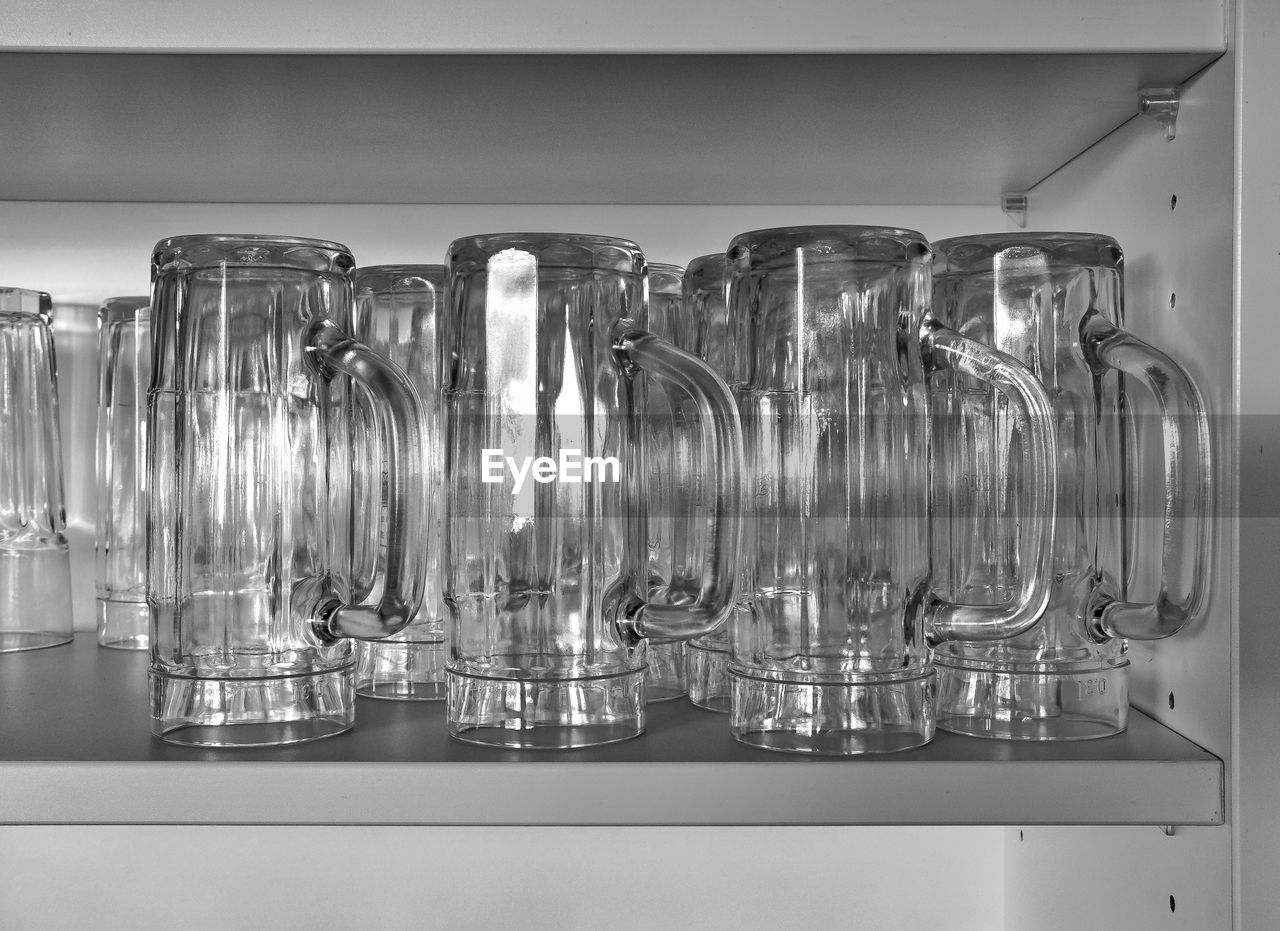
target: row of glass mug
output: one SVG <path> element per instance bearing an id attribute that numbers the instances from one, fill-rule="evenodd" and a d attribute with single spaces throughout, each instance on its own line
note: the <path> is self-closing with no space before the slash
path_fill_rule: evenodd
<path id="1" fill-rule="evenodd" d="M 1182 368 L 1122 330 L 1122 254 L 1113 239 L 1083 234 L 994 234 L 929 243 L 912 231 L 864 227 L 804 227 L 750 232 L 687 267 L 649 265 L 634 243 L 597 235 L 505 234 L 455 240 L 445 266 L 356 267 L 338 244 L 267 237 L 185 237 L 160 242 L 153 258 L 154 351 L 146 348 L 146 299 L 108 302 L 101 315 L 99 614 L 102 642 L 139 644 L 152 629 L 152 729 L 167 740 L 205 745 L 278 744 L 339 733 L 353 724 L 352 686 L 377 697 L 447 698 L 453 737 L 503 747 L 573 747 L 624 739 L 643 732 L 645 701 L 682 694 L 685 640 L 692 702 L 728 713 L 736 738 L 769 749 L 838 754 L 901 749 L 929 741 L 936 724 L 965 734 L 1028 739 L 1079 739 L 1122 731 L 1128 710 L 1124 637 L 1167 637 L 1189 622 L 1204 600 L 1210 448 L 1202 401 Z M 1154 605 L 1123 601 L 1134 541 L 1127 528 L 1131 398 L 1115 369 L 1153 389 L 1166 460 L 1160 598 Z M 362 645 L 354 677 L 350 638 L 389 637 Z M 138 467 L 150 436 L 150 470 Z"/>

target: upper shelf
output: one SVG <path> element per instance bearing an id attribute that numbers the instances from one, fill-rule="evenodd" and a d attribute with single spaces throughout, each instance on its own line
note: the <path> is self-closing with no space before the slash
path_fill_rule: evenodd
<path id="1" fill-rule="evenodd" d="M 1225 0 L 1019 0 L 874 0 L 855 4 L 844 0 L 796 0 L 784 4 L 765 0 L 652 0 L 640 7 L 630 0 L 562 0 L 553 4 L 513 0 L 481 0 L 463 5 L 424 4 L 419 0 L 369 0 L 354 7 L 340 0 L 222 0 L 218 3 L 173 5 L 169 0 L 138 0 L 125 4 L 73 2 L 69 0 L 5 0 L 0 3 L 0 48 L 61 51 L 346 52 L 723 53 L 751 52 L 842 53 L 991 52 L 1153 52 L 1222 51 L 1226 44 Z"/>
<path id="2" fill-rule="evenodd" d="M 148 733 L 146 654 L 97 649 L 92 634 L 80 634 L 73 646 L 0 656 L 0 823 L 709 824 L 946 824 L 1013 823 L 1217 824 L 1224 818 L 1222 761 L 1135 710 L 1127 733 L 1103 740 L 1056 744 L 1020 744 L 939 734 L 932 744 L 916 750 L 862 759 L 816 759 L 756 751 L 732 740 L 727 718 L 676 701 L 650 707 L 648 732 L 640 738 L 608 746 L 564 752 L 491 750 L 448 739 L 441 704 L 359 701 L 356 729 L 338 737 L 290 747 L 250 750 L 197 750 L 165 744 Z"/>
<path id="3" fill-rule="evenodd" d="M 468 204 L 996 204 L 1001 192 L 1027 189 L 1136 113 L 1141 86 L 1180 83 L 1215 58 L 1215 50 L 1186 53 L 926 55 L 137 55 L 0 53 L 0 136 L 4 145 L 0 200 L 265 203 Z M 1165 10 L 1156 25 L 1177 22 L 1178 14 Z"/>

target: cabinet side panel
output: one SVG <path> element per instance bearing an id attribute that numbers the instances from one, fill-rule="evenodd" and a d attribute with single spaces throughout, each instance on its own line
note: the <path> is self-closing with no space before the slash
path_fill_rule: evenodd
<path id="1" fill-rule="evenodd" d="M 1210 420 L 1215 479 L 1209 588 L 1205 610 L 1174 638 L 1155 642 L 1130 642 L 1132 704 L 1224 759 L 1230 758 L 1232 644 L 1234 611 L 1236 434 L 1233 355 L 1232 64 L 1225 57 L 1184 86 L 1176 138 L 1168 142 L 1156 120 L 1138 116 L 1030 191 L 1027 228 L 1090 231 L 1115 236 L 1125 252 L 1125 328 L 1164 351 L 1187 370 L 1201 390 Z M 1158 421 L 1148 395 L 1136 384 L 1128 388 L 1139 441 L 1129 465 L 1134 541 L 1130 600 L 1151 601 L 1159 589 L 1164 480 Z"/>
<path id="2" fill-rule="evenodd" d="M 1280 639 L 1277 635 L 1277 584 L 1280 578 L 1280 374 L 1276 351 L 1280 335 L 1280 116 L 1275 99 L 1280 80 L 1280 5 L 1272 0 L 1238 0 L 1237 8 L 1237 140 L 1238 168 L 1237 207 L 1239 219 L 1237 326 L 1240 434 L 1240 529 L 1238 690 L 1233 775 L 1238 926 L 1245 928 L 1275 927 L 1280 916 L 1280 765 Z"/>
<path id="3" fill-rule="evenodd" d="M 1236 407 L 1233 246 L 1233 63 L 1227 55 L 1184 86 L 1175 140 L 1167 141 L 1155 119 L 1136 117 L 1031 190 L 1027 228 L 1094 231 L 1115 236 L 1126 253 L 1126 328 L 1165 351 L 1186 368 L 1203 393 L 1210 418 L 1215 462 L 1210 591 L 1203 614 L 1171 640 L 1131 644 L 1133 704 L 1227 761 L 1232 761 L 1233 674 L 1236 628 L 1236 557 L 1240 510 L 1236 497 L 1237 444 L 1241 426 Z M 1011 828 L 1006 847 L 1006 927 L 1073 928 L 1098 915 L 1096 902 L 1105 902 L 1107 926 L 1229 928 L 1232 908 L 1232 825 L 1207 828 L 1178 828 L 1171 838 L 1154 828 Z M 1137 487 L 1132 598 L 1150 600 L 1158 580 L 1163 479 L 1159 433 L 1150 415 L 1138 417 L 1137 460 L 1129 465 Z M 1073 877 L 1060 890 L 1036 878 L 1052 875 Z M 1139 415 L 1148 410 L 1140 386 L 1133 386 Z"/>
<path id="4" fill-rule="evenodd" d="M 1005 853 L 1005 928 L 1044 931 L 1078 931 L 1083 928 L 1115 928 L 1205 931 L 1231 928 L 1230 873 L 1230 831 L 1226 826 L 1177 828 L 1171 837 L 1154 826 L 1126 827 L 1031 826 L 1007 829 Z"/>

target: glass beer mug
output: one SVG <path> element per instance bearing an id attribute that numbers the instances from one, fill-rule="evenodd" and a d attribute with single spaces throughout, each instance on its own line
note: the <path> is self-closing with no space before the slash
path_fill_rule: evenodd
<path id="1" fill-rule="evenodd" d="M 441 327 L 445 312 L 444 269 L 442 265 L 387 265 L 358 268 L 355 281 L 357 339 L 402 368 L 423 401 L 425 495 L 421 503 L 428 535 L 424 543 L 424 592 L 421 607 L 411 623 L 399 633 L 382 640 L 358 643 L 356 693 L 369 697 L 403 700 L 442 700 L 444 696 L 444 607 L 439 579 L 443 562 L 444 446 Z M 368 489 L 381 500 L 382 488 Z M 375 477 L 381 482 L 381 469 Z"/>
<path id="2" fill-rule="evenodd" d="M 676 494 L 682 454 L 687 445 L 681 431 L 687 426 L 700 433 L 700 423 L 689 424 L 680 416 L 682 403 L 687 396 L 676 386 L 652 378 L 647 385 L 644 441 L 648 468 L 646 492 L 651 580 L 650 595 L 670 602 L 682 596 L 673 578 L 678 508 Z M 684 271 L 680 266 L 650 263 L 646 274 L 643 324 L 648 331 L 683 348 L 674 338 L 674 329 L 681 314 L 681 288 Z M 648 668 L 646 678 L 646 697 L 649 702 L 671 700 L 687 694 L 684 653 L 685 642 L 658 643 L 650 641 L 648 648 Z M 689 520 L 680 520 L 682 529 L 688 526 Z"/>
<path id="3" fill-rule="evenodd" d="M 447 384 L 450 492 L 447 509 L 448 703 L 450 734 L 461 740 L 502 747 L 563 748 L 613 742 L 644 731 L 647 640 L 671 642 L 705 634 L 718 626 L 731 608 L 736 564 L 741 462 L 741 427 L 728 388 L 704 363 L 639 327 L 647 263 L 638 246 L 623 239 L 571 234 L 498 234 L 457 239 L 448 250 L 451 368 Z M 650 600 L 644 424 L 650 375 L 677 385 L 695 401 L 706 440 L 717 534 L 707 547 L 696 590 L 678 604 Z"/>
<path id="4" fill-rule="evenodd" d="M 150 688 L 153 733 L 173 742 L 209 746 L 286 744 L 337 734 L 353 726 L 353 638 L 369 639 L 393 634 L 409 623 L 420 605 L 425 561 L 418 550 L 426 535 L 419 504 L 424 494 L 421 407 L 412 387 L 399 368 L 346 335 L 352 331 L 352 257 L 342 245 L 314 240 L 257 236 L 191 236 L 161 240 L 153 254 L 153 372 L 147 412 L 151 431 L 147 533 L 147 597 L 152 616 Z M 380 443 L 385 457 L 383 514 L 354 513 L 353 462 L 366 446 Z M 385 533 L 382 579 L 353 578 L 354 553 L 378 550 L 358 540 L 372 534 Z M 377 421 L 353 416 L 352 391 L 365 391 Z M 378 602 L 353 604 L 352 597 L 378 588 Z"/>
<path id="5" fill-rule="evenodd" d="M 1044 557 L 1051 543 L 1054 443 L 1044 391 L 1024 369 L 998 352 L 936 324 L 930 317 L 930 249 L 920 233 L 875 227 L 834 226 L 774 229 L 741 234 L 730 244 L 729 326 L 732 378 L 742 416 L 748 488 L 740 604 L 730 623 L 731 729 L 738 740 L 764 749 L 836 755 L 899 750 L 927 743 L 934 734 L 934 674 L 929 665 L 929 642 L 1010 637 L 1033 625 L 1049 592 Z M 1021 575 L 1010 599 L 978 607 L 943 600 L 934 591 L 929 542 L 929 415 L 925 374 L 936 369 L 963 372 L 997 388 L 1009 400 L 1029 460 Z"/>
<path id="6" fill-rule="evenodd" d="M 682 285 L 682 311 L 674 328 L 673 342 L 703 359 L 722 377 L 730 378 L 727 308 L 727 266 L 724 252 L 695 257 L 687 266 Z M 730 703 L 730 689 L 728 673 L 729 647 L 729 627 L 727 623 L 709 636 L 693 639 L 686 644 L 686 672 L 689 700 L 694 706 L 727 714 Z M 690 508 L 705 508 L 699 472 L 695 470 L 690 477 Z"/>
<path id="7" fill-rule="evenodd" d="M 1112 238 L 1090 234 L 1015 232 L 952 238 L 935 244 L 934 314 L 945 323 L 1025 363 L 1048 391 L 1060 447 L 1056 542 L 1046 567 L 1053 588 L 1036 626 L 1015 638 L 987 644 L 959 640 L 940 645 L 935 658 L 939 676 L 938 726 L 957 733 L 1010 739 L 1065 740 L 1108 736 L 1126 728 L 1128 708 L 1126 638 L 1158 639 L 1174 635 L 1198 613 L 1203 601 L 1208 554 L 1209 436 L 1203 402 L 1186 372 L 1161 352 L 1123 330 L 1122 250 Z M 940 578 L 949 596 L 977 603 L 1004 597 L 1017 568 L 1011 560 L 1021 531 L 1005 500 L 1028 479 L 1020 451 L 1007 432 L 1008 411 L 986 386 L 960 373 L 933 374 L 937 455 L 969 480 L 936 483 L 938 520 L 944 528 L 933 540 Z M 1158 429 L 1164 455 L 1159 594 L 1153 603 L 1129 602 L 1127 594 L 1138 559 L 1134 492 L 1143 472 L 1133 440 L 1143 421 Z M 1155 398 L 1158 417 L 1136 417 L 1146 394 Z"/>

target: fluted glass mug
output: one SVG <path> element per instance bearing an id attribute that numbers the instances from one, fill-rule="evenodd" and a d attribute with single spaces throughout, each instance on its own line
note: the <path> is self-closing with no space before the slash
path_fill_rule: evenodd
<path id="1" fill-rule="evenodd" d="M 748 484 L 740 607 L 731 620 L 731 729 L 737 739 L 763 749 L 835 755 L 902 750 L 928 742 L 934 734 L 934 675 L 929 665 L 930 642 L 1011 637 L 1033 624 L 1049 593 L 1044 558 L 1051 543 L 1054 442 L 1044 390 L 1012 359 L 937 324 L 930 316 L 930 251 L 926 239 L 912 231 L 873 227 L 835 226 L 774 229 L 741 234 L 728 247 L 731 368 L 742 417 Z M 1010 401 L 1029 457 L 1023 571 L 1012 597 L 1000 604 L 975 606 L 945 601 L 935 593 L 929 546 L 929 411 L 925 374 L 938 368 L 963 372 L 999 388 Z"/>
<path id="2" fill-rule="evenodd" d="M 99 310 L 99 381 L 96 441 L 97 504 L 95 546 L 97 639 L 100 646 L 119 649 L 147 650 L 150 622 L 146 599 L 146 408 L 151 366 L 149 296 L 109 298 Z"/>
<path id="3" fill-rule="evenodd" d="M 55 353 L 51 324 L 52 302 L 48 293 L 15 288 L 0 288 L 0 652 L 36 649 L 70 643 L 73 633 L 70 562 L 66 526 Z"/>
<path id="4" fill-rule="evenodd" d="M 369 697 L 402 700 L 443 700 L 445 696 L 444 605 L 442 595 L 444 479 L 444 426 L 442 392 L 443 358 L 442 331 L 445 308 L 444 268 L 440 265 L 385 265 L 358 268 L 355 280 L 356 337 L 369 348 L 391 360 L 405 372 L 423 403 L 425 495 L 420 502 L 428 535 L 420 551 L 424 561 L 424 592 L 420 609 L 410 624 L 398 633 L 384 639 L 359 643 L 356 682 L 357 693 Z M 381 500 L 382 488 L 369 488 Z"/>
<path id="5" fill-rule="evenodd" d="M 683 597 L 678 584 L 674 584 L 676 535 L 690 524 L 687 516 L 677 520 L 678 509 L 677 494 L 681 461 L 687 445 L 686 428 L 701 434 L 701 426 L 695 419 L 691 425 L 679 415 L 687 396 L 676 386 L 652 377 L 646 391 L 645 445 L 648 474 L 645 495 L 648 506 L 650 573 L 650 597 L 671 600 Z M 681 314 L 681 291 L 684 269 L 676 265 L 649 263 L 646 276 L 642 325 L 650 332 L 679 346 L 673 337 L 674 329 Z M 646 679 L 646 696 L 648 702 L 673 700 L 687 694 L 683 641 L 660 643 L 651 640 L 648 646 L 648 667 Z"/>
<path id="6" fill-rule="evenodd" d="M 724 252 L 696 257 L 688 263 L 682 283 L 682 309 L 673 326 L 673 342 L 702 359 L 724 378 L 731 378 L 727 312 L 727 264 Z M 727 623 L 707 637 L 695 638 L 686 644 L 686 675 L 689 700 L 694 706 L 727 714 L 730 705 L 729 658 L 729 627 Z M 685 491 L 686 509 L 705 509 L 704 490 L 699 470 L 695 468 L 688 478 Z M 699 545 L 696 539 L 677 543 L 680 549 Z"/>
<path id="7" fill-rule="evenodd" d="M 151 432 L 147 532 L 147 597 L 152 616 L 150 685 L 152 733 L 174 742 L 208 746 L 245 746 L 290 743 L 339 734 L 354 722 L 354 638 L 376 638 L 396 633 L 412 620 L 423 594 L 421 499 L 424 495 L 421 406 L 410 383 L 396 366 L 351 338 L 353 258 L 344 246 L 316 240 L 260 236 L 189 236 L 161 240 L 152 257 L 153 375 L 147 410 Z M 377 443 L 384 453 L 384 513 L 354 513 L 354 463 L 367 461 L 358 451 Z M 386 535 L 381 579 L 357 578 L 357 553 L 378 550 L 359 539 L 373 539 L 380 529 Z M 353 417 L 352 391 L 366 391 L 375 419 Z M 353 603 L 376 588 L 377 603 Z"/>
<path id="8" fill-rule="evenodd" d="M 640 327 L 646 260 L 634 242 L 602 236 L 512 233 L 455 240 L 448 252 L 451 368 L 447 385 L 450 493 L 447 511 L 448 709 L 450 735 L 462 740 L 504 748 L 569 748 L 628 739 L 644 730 L 647 640 L 680 641 L 715 629 L 731 609 L 736 568 L 741 461 L 741 430 L 728 388 L 704 363 Z M 718 535 L 708 547 L 697 590 L 681 604 L 650 602 L 644 423 L 649 375 L 662 376 L 696 399 L 707 441 Z"/>
<path id="9" fill-rule="evenodd" d="M 1125 729 L 1128 712 L 1127 638 L 1150 640 L 1173 636 L 1197 615 L 1203 605 L 1209 548 L 1210 445 L 1203 400 L 1185 370 L 1167 356 L 1124 330 L 1123 253 L 1114 239 L 1091 233 L 1017 233 L 955 237 L 935 244 L 934 312 L 938 319 L 1015 357 L 1032 371 L 1048 391 L 1060 447 L 1056 542 L 1046 567 L 1053 589 L 1035 627 L 1012 639 L 992 643 L 948 642 L 937 649 L 939 727 L 960 733 L 1005 739 L 1066 740 L 1103 737 Z M 939 482 L 935 487 L 943 532 L 935 536 L 935 557 L 948 595 L 977 603 L 1003 598 L 1014 572 L 1019 528 L 1005 501 L 1011 490 L 1026 482 L 1025 463 L 1007 431 L 1008 413 L 986 386 L 960 373 L 936 372 L 931 379 L 937 409 L 935 447 L 968 480 Z M 1133 437 L 1149 423 L 1163 452 L 1158 597 L 1152 602 L 1131 602 L 1128 595 L 1135 566 L 1145 565 L 1135 532 L 1142 463 Z"/>

